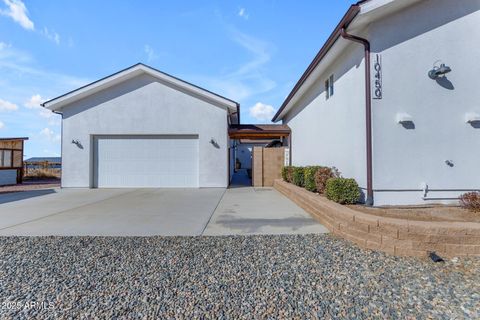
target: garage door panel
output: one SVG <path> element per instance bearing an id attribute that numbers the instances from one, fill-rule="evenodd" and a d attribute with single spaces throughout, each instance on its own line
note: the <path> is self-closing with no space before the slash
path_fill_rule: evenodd
<path id="1" fill-rule="evenodd" d="M 96 187 L 107 187 L 198 187 L 198 136 L 103 136 L 95 138 L 95 162 L 94 160 Z"/>

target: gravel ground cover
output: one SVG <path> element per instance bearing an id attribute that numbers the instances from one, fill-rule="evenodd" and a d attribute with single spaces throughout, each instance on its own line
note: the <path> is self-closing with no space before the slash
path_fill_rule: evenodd
<path id="1" fill-rule="evenodd" d="M 52 180 L 37 180 L 25 181 L 21 184 L 12 185 L 8 186 L 0 186 L 0 194 L 16 192 L 30 191 L 34 190 L 45 189 L 49 189 L 56 188 L 60 187 L 60 179 L 54 179 L 56 180 L 50 179 Z"/>
<path id="2" fill-rule="evenodd" d="M 356 319 L 370 318 L 391 319 L 459 319 L 480 317 L 480 259 L 474 259 L 434 263 L 426 260 L 393 257 L 382 253 L 366 251 L 330 235 L 296 235 L 292 236 L 166 237 L 0 237 L 0 318 L 116 318 L 120 319 L 163 318 L 191 319 L 195 318 L 246 319 L 260 318 L 319 319 L 339 318 Z"/>

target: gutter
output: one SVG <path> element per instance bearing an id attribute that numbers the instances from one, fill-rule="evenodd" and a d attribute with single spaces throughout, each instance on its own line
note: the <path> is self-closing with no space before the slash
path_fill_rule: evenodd
<path id="1" fill-rule="evenodd" d="M 365 60 L 365 110 L 366 142 L 367 182 L 367 189 L 366 206 L 372 206 L 374 202 L 373 195 L 373 176 L 372 153 L 372 119 L 371 96 L 371 70 L 370 63 L 371 65 L 370 52 L 370 42 L 366 39 L 346 33 L 345 27 L 340 30 L 341 37 L 347 40 L 359 43 L 364 46 Z"/>

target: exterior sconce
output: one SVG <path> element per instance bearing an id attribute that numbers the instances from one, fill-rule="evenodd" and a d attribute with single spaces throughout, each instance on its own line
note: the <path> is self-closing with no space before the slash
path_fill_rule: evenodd
<path id="1" fill-rule="evenodd" d="M 414 122 L 413 121 L 413 117 L 406 113 L 398 113 L 396 116 L 396 123 L 401 124 L 405 124 Z"/>
<path id="2" fill-rule="evenodd" d="M 428 76 L 433 80 L 437 79 L 437 78 L 445 76 L 445 74 L 446 74 L 452 71 L 450 67 L 445 65 L 446 64 L 442 63 L 438 66 L 434 65 L 432 71 L 431 69 L 428 73 Z"/>
<path id="3" fill-rule="evenodd" d="M 472 112 L 470 113 L 465 114 L 465 122 L 469 124 L 479 123 L 480 121 L 480 114 Z"/>
<path id="4" fill-rule="evenodd" d="M 73 139 L 72 142 L 72 144 L 75 144 L 79 149 L 83 149 L 83 146 L 79 140 L 77 140 Z"/>
<path id="5" fill-rule="evenodd" d="M 215 148 L 219 149 L 220 147 L 217 141 L 213 138 L 211 138 L 210 142 Z"/>

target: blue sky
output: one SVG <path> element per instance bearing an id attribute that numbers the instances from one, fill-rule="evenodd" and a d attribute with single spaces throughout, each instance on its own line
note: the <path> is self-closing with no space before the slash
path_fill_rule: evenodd
<path id="1" fill-rule="evenodd" d="M 278 108 L 347 9 L 351 2 L 347 0 L 287 1 L 87 1 L 38 1 L 0 0 L 0 137 L 25 136 L 31 138 L 26 144 L 26 157 L 60 155 L 60 117 L 39 107 L 39 103 L 137 63 L 141 62 L 237 101 L 241 104 L 242 123 L 267 123 Z"/>

